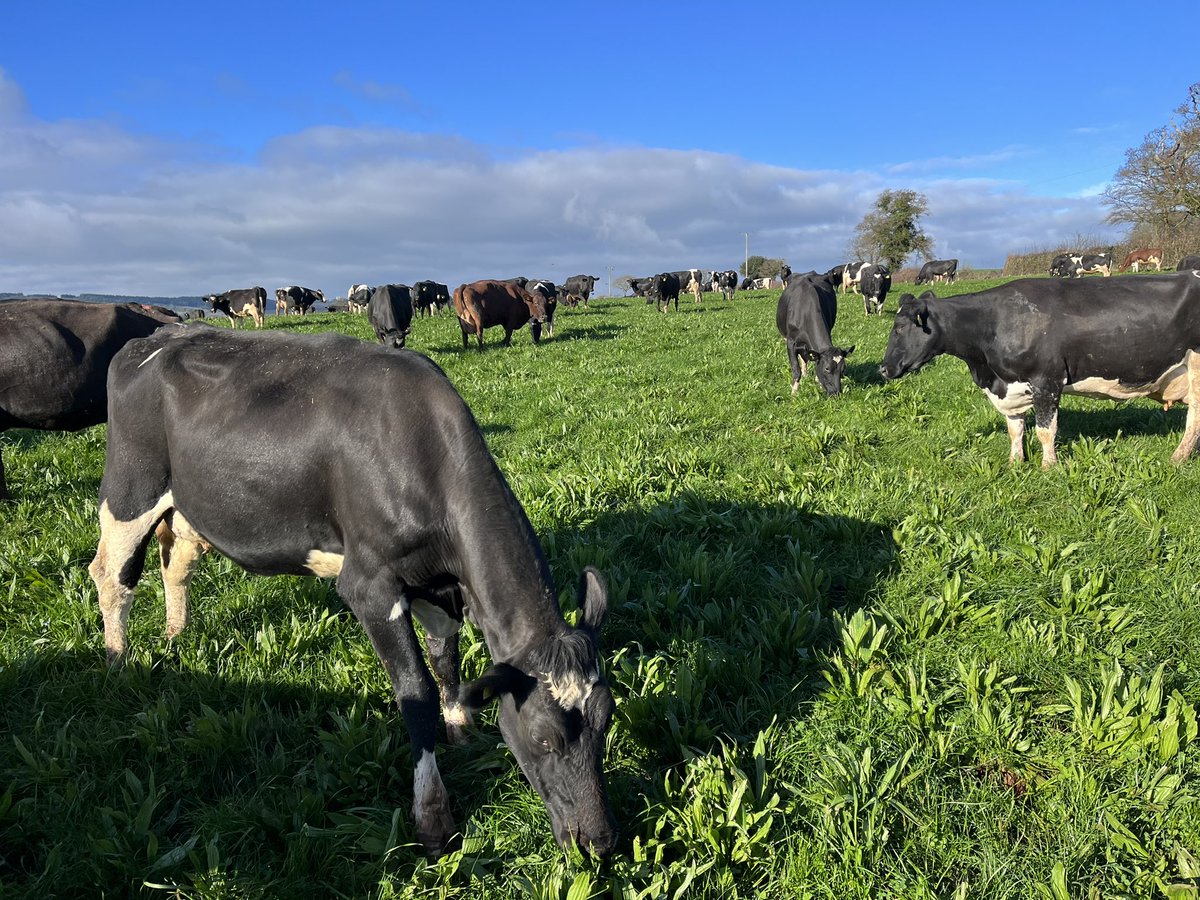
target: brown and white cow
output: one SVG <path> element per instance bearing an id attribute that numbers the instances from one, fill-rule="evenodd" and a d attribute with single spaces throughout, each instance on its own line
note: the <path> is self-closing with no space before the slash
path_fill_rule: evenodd
<path id="1" fill-rule="evenodd" d="M 1124 259 L 1119 268 L 1125 270 L 1132 269 L 1135 273 L 1139 271 L 1139 267 L 1143 265 L 1148 266 L 1153 265 L 1156 271 L 1161 271 L 1163 255 L 1161 248 L 1147 248 L 1131 251 Z"/>
<path id="2" fill-rule="evenodd" d="M 533 293 L 513 283 L 503 281 L 484 280 L 458 286 L 453 295 L 454 307 L 460 323 L 464 350 L 468 345 L 470 335 L 475 335 L 479 350 L 483 349 L 483 330 L 500 324 L 505 330 L 504 346 L 511 346 L 511 334 L 529 322 L 536 323 L 539 327 L 532 330 L 534 343 L 540 342 L 541 328 L 547 317 L 545 301 L 541 293 Z"/>

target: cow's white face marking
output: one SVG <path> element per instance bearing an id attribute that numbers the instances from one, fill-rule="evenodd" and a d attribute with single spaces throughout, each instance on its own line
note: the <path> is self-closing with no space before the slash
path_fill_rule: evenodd
<path id="1" fill-rule="evenodd" d="M 1007 417 L 1022 415 L 1032 407 L 1032 389 L 1030 384 L 1025 382 L 1013 382 L 1008 385 L 1007 392 L 1003 398 L 984 388 L 984 392 L 994 407 L 999 412 Z"/>
<path id="2" fill-rule="evenodd" d="M 409 607 L 408 601 L 403 598 L 395 602 L 388 615 L 388 621 L 395 621 L 399 619 L 408 611 Z"/>
<path id="3" fill-rule="evenodd" d="M 336 577 L 340 572 L 344 562 L 343 554 L 331 553 L 315 549 L 309 552 L 305 562 L 305 567 L 313 574 L 319 577 L 328 578 Z"/>
<path id="4" fill-rule="evenodd" d="M 597 669 L 588 679 L 578 674 L 572 673 L 562 678 L 554 678 L 548 673 L 541 673 L 541 679 L 546 684 L 551 695 L 564 710 L 578 709 L 582 711 L 587 699 L 595 686 L 600 680 L 600 674 Z"/>

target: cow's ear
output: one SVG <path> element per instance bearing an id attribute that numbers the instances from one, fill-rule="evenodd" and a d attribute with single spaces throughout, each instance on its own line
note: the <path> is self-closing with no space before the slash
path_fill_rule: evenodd
<path id="1" fill-rule="evenodd" d="M 847 357 L 852 354 L 856 346 L 857 345 L 852 345 L 843 351 L 843 356 Z"/>
<path id="2" fill-rule="evenodd" d="M 927 323 L 929 314 L 927 309 L 923 304 L 916 314 L 916 321 L 919 327 L 926 332 L 928 331 Z"/>
<path id="3" fill-rule="evenodd" d="M 507 663 L 498 663 L 491 666 L 476 680 L 460 685 L 458 695 L 458 702 L 471 711 L 477 711 L 504 694 L 515 694 L 522 697 L 531 689 L 535 680 L 519 669 Z"/>
<path id="4" fill-rule="evenodd" d="M 577 590 L 577 605 L 582 612 L 582 622 L 594 631 L 598 633 L 608 611 L 608 594 L 606 581 L 601 573 L 592 566 L 586 566 L 581 573 Z"/>

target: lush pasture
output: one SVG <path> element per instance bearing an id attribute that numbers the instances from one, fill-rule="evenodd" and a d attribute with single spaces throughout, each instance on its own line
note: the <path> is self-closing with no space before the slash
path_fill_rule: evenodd
<path id="1" fill-rule="evenodd" d="M 107 667 L 93 588 L 86 572 L 97 536 L 95 497 L 103 463 L 104 428 L 70 436 L 15 431 L 1 438 L 15 503 L 0 512 L 0 895 L 361 896 L 562 897 L 1196 897 L 1200 878 L 1200 461 L 1171 466 L 1186 409 L 1066 398 L 1059 426 L 1059 467 L 1044 473 L 1035 462 L 1009 467 L 1004 424 L 952 357 L 890 385 L 877 375 L 898 290 L 884 318 L 864 319 L 859 298 L 843 299 L 834 342 L 855 345 L 843 396 L 827 400 L 810 377 L 793 398 L 774 314 L 777 292 L 761 291 L 663 316 L 638 300 L 597 300 L 590 310 L 560 310 L 557 337 L 534 348 L 525 329 L 510 347 L 464 352 L 452 317 L 417 320 L 411 345 L 437 359 L 467 399 L 541 538 L 568 608 L 578 568 L 592 562 L 607 573 L 613 602 L 604 643 L 619 709 L 609 743 L 610 791 L 624 838 L 618 856 L 601 867 L 556 848 L 541 803 L 520 777 L 489 716 L 464 747 L 443 747 L 440 764 L 467 835 L 463 851 L 430 863 L 413 846 L 408 739 L 367 639 L 326 581 L 252 577 L 214 556 L 196 574 L 192 627 L 168 646 L 156 563 L 147 569 L 132 616 L 130 663 Z M 369 334 L 362 317 L 322 315 L 270 326 Z M 467 667 L 477 673 L 487 662 L 479 635 L 468 626 L 463 639 Z"/>

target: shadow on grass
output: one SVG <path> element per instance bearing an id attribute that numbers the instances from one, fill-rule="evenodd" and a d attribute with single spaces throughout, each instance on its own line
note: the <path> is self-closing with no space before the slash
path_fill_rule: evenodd
<path id="1" fill-rule="evenodd" d="M 628 330 L 629 326 L 623 325 L 604 324 L 577 328 L 562 328 L 562 323 L 556 321 L 556 334 L 551 338 L 543 338 L 543 340 L 553 343 L 560 343 L 574 341 L 604 341 L 615 340 L 624 332 Z"/>

